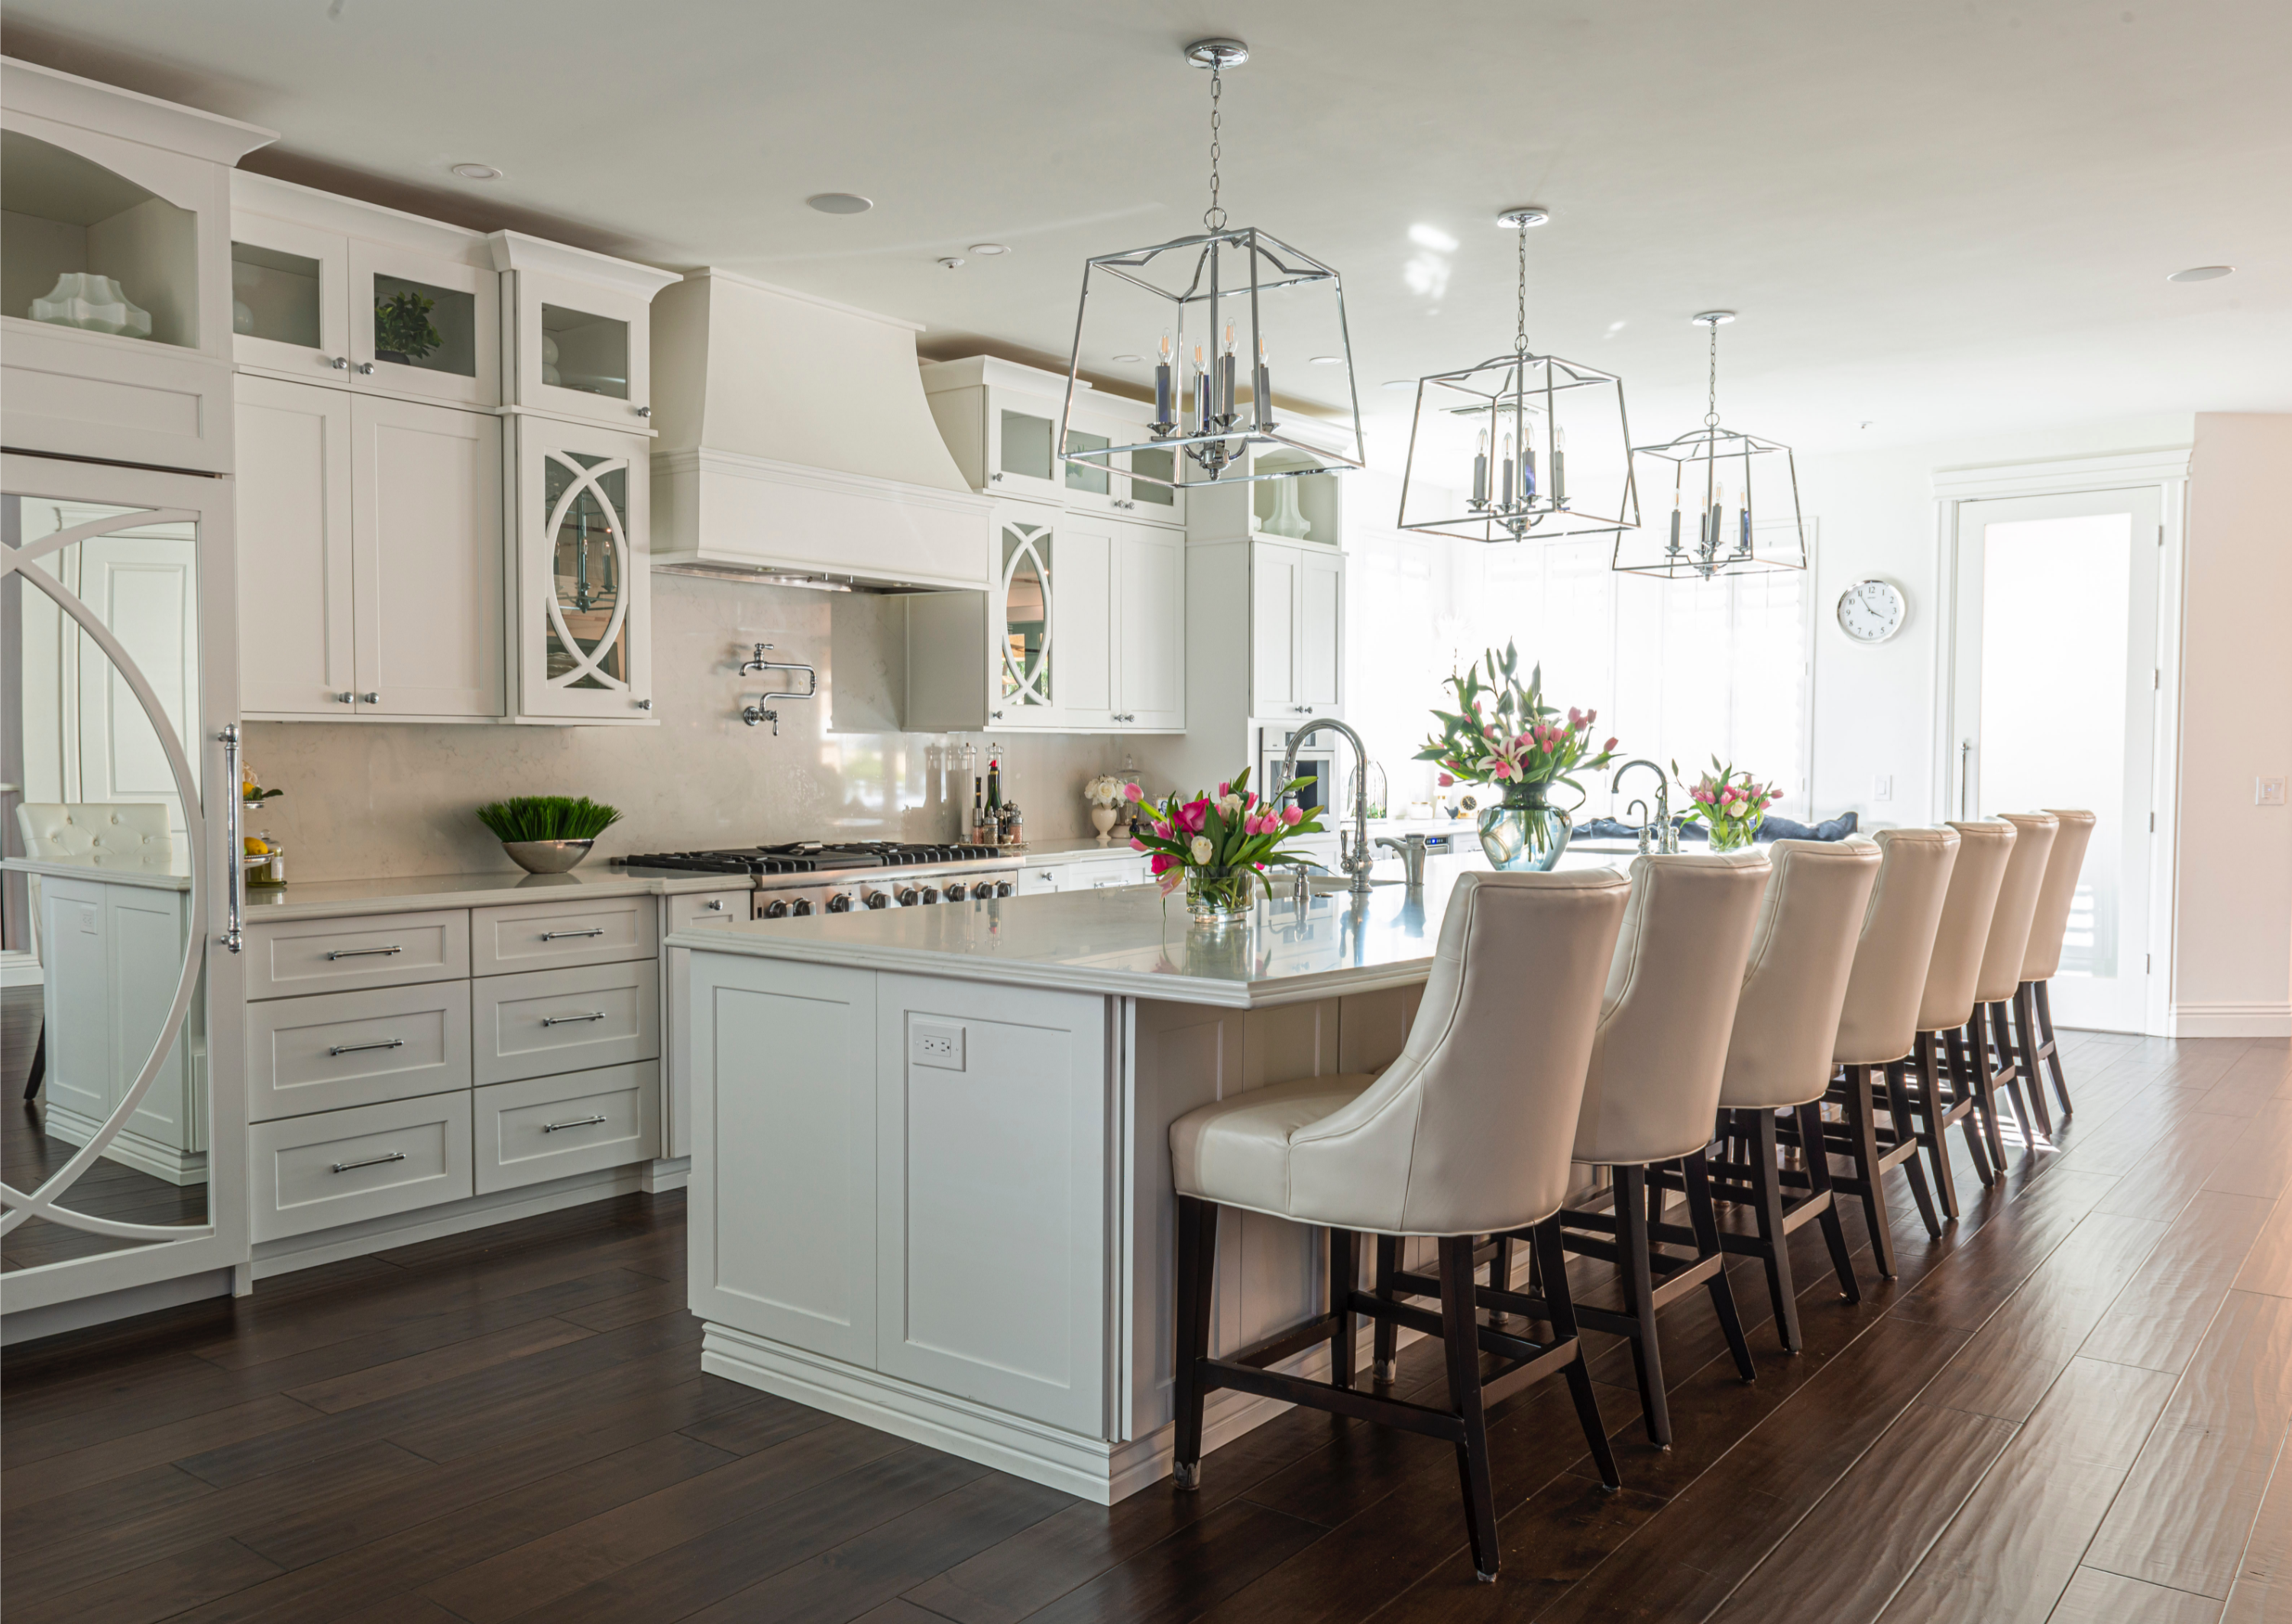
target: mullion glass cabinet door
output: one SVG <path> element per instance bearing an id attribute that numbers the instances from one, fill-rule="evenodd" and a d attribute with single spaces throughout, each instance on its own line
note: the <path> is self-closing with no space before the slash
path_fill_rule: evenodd
<path id="1" fill-rule="evenodd" d="M 1054 703 L 1051 640 L 1052 552 L 1053 539 L 1051 527 L 1013 519 L 1005 521 L 1000 529 L 1002 612 L 996 655 L 997 677 L 994 693 L 1006 720 L 1019 720 L 1029 712 L 1045 714 Z"/>
<path id="2" fill-rule="evenodd" d="M 521 482 L 524 494 L 522 600 L 519 608 L 522 711 L 538 718 L 637 720 L 649 710 L 649 566 L 644 539 L 648 441 L 528 421 Z"/>

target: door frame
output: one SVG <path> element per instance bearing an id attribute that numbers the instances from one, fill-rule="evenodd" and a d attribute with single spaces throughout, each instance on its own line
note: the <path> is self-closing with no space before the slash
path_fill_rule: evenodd
<path id="1" fill-rule="evenodd" d="M 1955 816 L 1959 774 L 1950 722 L 1957 711 L 1958 552 L 1964 510 L 1968 503 L 2007 498 L 2143 490 L 2158 495 L 2160 520 L 2156 630 L 2158 691 L 2150 796 L 2158 820 L 2149 867 L 2147 938 L 2136 946 L 2151 957 L 2143 1004 L 2143 1033 L 2171 1036 L 2174 996 L 2180 736 L 2187 504 L 2191 447 L 2179 446 L 2095 456 L 1936 470 L 1930 478 L 1935 503 L 1934 597 L 1937 625 L 1930 734 L 1932 812 L 1937 823 Z"/>
<path id="2" fill-rule="evenodd" d="M 237 861 L 224 836 L 238 787 L 226 766 L 221 731 L 238 717 L 232 480 L 226 477 L 168 472 L 11 451 L 0 459 L 0 486 L 12 492 L 52 494 L 102 503 L 198 512 L 200 688 L 192 736 L 181 740 L 184 752 L 197 761 L 206 837 L 201 855 L 201 884 L 189 923 L 205 956 L 208 1170 L 206 1223 L 184 1227 L 184 1238 L 11 1272 L 0 1279 L 9 1341 L 246 1287 L 249 1256 L 243 1037 L 244 962 L 237 953 L 215 950 L 224 925 L 229 865 Z M 133 1302 L 61 1317 L 35 1312 L 132 1290 Z M 221 1272 L 222 1278 L 194 1286 L 189 1277 Z M 184 1282 L 174 1291 L 154 1290 L 171 1282 Z"/>

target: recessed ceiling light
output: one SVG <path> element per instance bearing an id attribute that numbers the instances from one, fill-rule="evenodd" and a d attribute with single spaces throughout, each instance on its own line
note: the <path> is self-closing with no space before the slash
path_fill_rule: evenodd
<path id="1" fill-rule="evenodd" d="M 1311 364 L 1321 366 L 1344 366 L 1345 357 L 1336 355 L 1320 355 L 1311 358 Z"/>
<path id="2" fill-rule="evenodd" d="M 1385 381 L 1382 387 L 1388 390 L 1412 390 L 1417 386 L 1418 380 L 1413 379 L 1394 379 Z"/>
<path id="3" fill-rule="evenodd" d="M 1126 353 L 1115 355 L 1110 358 L 1117 364 L 1142 364 L 1145 358 L 1142 355 Z"/>
<path id="4" fill-rule="evenodd" d="M 450 173 L 462 179 L 479 181 L 488 181 L 500 179 L 502 172 L 493 166 L 478 163 L 460 163 L 451 166 Z"/>
<path id="5" fill-rule="evenodd" d="M 849 215 L 865 213 L 874 206 L 871 199 L 858 195 L 840 192 L 824 192 L 806 198 L 807 205 L 816 211 L 830 214 Z"/>
<path id="6" fill-rule="evenodd" d="M 2190 268 L 2170 274 L 2167 280 L 2176 283 L 2189 283 L 2207 281 L 2226 277 L 2233 272 L 2235 267 L 2227 265 L 2211 265 Z"/>
<path id="7" fill-rule="evenodd" d="M 1011 251 L 1007 245 L 989 242 L 970 245 L 969 253 L 985 257 L 989 257 L 1005 254 Z"/>

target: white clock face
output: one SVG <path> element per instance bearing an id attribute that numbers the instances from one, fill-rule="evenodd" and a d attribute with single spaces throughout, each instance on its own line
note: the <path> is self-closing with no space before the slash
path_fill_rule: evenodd
<path id="1" fill-rule="evenodd" d="M 1908 609 L 1903 591 L 1887 581 L 1873 578 L 1858 582 L 1841 595 L 1836 612 L 1839 626 L 1852 640 L 1874 645 L 1888 639 L 1901 629 Z"/>

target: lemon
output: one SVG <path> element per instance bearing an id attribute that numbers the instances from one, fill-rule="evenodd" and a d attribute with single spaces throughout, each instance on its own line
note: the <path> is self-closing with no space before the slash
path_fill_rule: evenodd
<path id="1" fill-rule="evenodd" d="M 266 840 L 258 836 L 247 836 L 243 839 L 243 850 L 247 855 L 263 855 L 268 853 L 270 848 Z"/>

